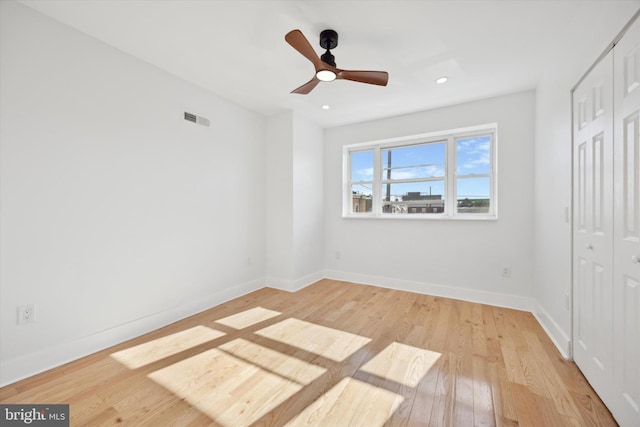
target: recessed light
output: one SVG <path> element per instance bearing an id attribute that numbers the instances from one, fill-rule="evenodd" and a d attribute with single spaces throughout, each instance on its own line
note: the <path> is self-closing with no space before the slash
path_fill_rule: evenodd
<path id="1" fill-rule="evenodd" d="M 438 78 L 434 81 L 438 84 L 442 84 L 448 81 L 448 77 L 444 76 Z"/>
<path id="2" fill-rule="evenodd" d="M 330 109 L 330 106 L 329 105 L 323 105 L 320 107 L 324 110 L 326 110 Z"/>

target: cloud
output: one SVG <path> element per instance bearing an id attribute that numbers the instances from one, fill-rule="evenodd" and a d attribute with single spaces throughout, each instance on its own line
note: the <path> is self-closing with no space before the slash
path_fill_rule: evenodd
<path id="1" fill-rule="evenodd" d="M 479 166 L 486 166 L 490 165 L 490 156 L 488 152 L 487 153 L 483 153 L 480 157 L 470 160 L 464 163 L 463 168 L 468 169 L 473 169 Z"/>
<path id="2" fill-rule="evenodd" d="M 359 180 L 363 181 L 372 180 L 373 176 L 373 168 L 363 168 L 355 171 L 355 177 Z"/>
<path id="3" fill-rule="evenodd" d="M 392 179 L 396 180 L 405 179 L 427 178 L 444 176 L 445 174 L 444 168 L 441 166 L 432 165 L 426 166 L 412 168 L 402 169 L 397 169 L 392 171 Z"/>
<path id="4" fill-rule="evenodd" d="M 481 138 L 478 138 L 462 140 L 457 141 L 457 151 L 458 159 L 462 162 L 461 169 L 473 169 L 481 166 L 487 166 L 491 164 L 490 147 L 490 141 L 486 136 Z"/>

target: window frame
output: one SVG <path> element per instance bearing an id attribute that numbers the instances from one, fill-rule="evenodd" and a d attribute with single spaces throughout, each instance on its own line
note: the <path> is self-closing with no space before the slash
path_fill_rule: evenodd
<path id="1" fill-rule="evenodd" d="M 394 138 L 343 145 L 343 201 L 342 214 L 343 218 L 407 219 L 420 220 L 496 220 L 498 216 L 498 194 L 497 153 L 498 147 L 496 123 L 486 124 L 437 132 L 433 132 Z M 382 173 L 383 169 L 381 158 L 383 150 L 434 143 L 445 142 L 445 173 L 443 178 L 419 178 L 411 181 L 416 182 L 435 180 L 445 180 L 445 190 L 444 213 L 383 213 L 382 186 L 388 182 Z M 457 175 L 457 141 L 482 136 L 490 136 L 490 165 L 489 173 L 479 174 Z M 459 179 L 488 177 L 490 181 L 489 195 L 490 199 L 489 213 L 458 213 L 457 183 Z M 371 180 L 363 181 L 352 181 L 351 158 L 351 152 L 373 151 L 373 176 Z M 366 184 L 372 186 L 372 212 L 352 213 L 352 193 L 353 185 Z"/>

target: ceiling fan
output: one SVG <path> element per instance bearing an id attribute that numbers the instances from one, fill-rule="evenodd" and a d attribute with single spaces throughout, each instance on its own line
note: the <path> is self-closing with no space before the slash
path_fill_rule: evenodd
<path id="1" fill-rule="evenodd" d="M 338 34 L 333 30 L 328 29 L 320 32 L 320 46 L 327 51 L 319 57 L 309 42 L 299 29 L 295 29 L 286 34 L 285 39 L 291 46 L 312 62 L 315 68 L 315 74 L 311 80 L 291 92 L 293 93 L 304 94 L 308 94 L 311 90 L 315 88 L 320 81 L 332 81 L 336 79 L 342 79 L 375 85 L 386 86 L 388 81 L 388 73 L 383 71 L 362 71 L 344 70 L 336 68 L 335 59 L 330 50 L 336 47 L 338 43 Z"/>

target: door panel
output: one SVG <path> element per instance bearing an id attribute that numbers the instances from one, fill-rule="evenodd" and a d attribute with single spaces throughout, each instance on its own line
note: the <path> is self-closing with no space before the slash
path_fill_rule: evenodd
<path id="1" fill-rule="evenodd" d="M 575 339 L 577 344 L 581 346 L 581 351 L 586 352 L 587 348 L 587 343 L 591 341 L 588 335 L 593 326 L 590 323 L 591 318 L 587 315 L 590 311 L 591 301 L 589 298 L 590 293 L 589 290 L 591 287 L 587 280 L 591 277 L 587 273 L 588 261 L 580 256 L 577 260 L 577 270 L 575 275 L 576 279 L 575 292 L 578 296 L 575 306 L 576 327 L 575 330 L 576 335 Z"/>
<path id="2" fill-rule="evenodd" d="M 574 359 L 598 393 L 608 393 L 613 373 L 613 257 L 613 228 L 612 221 L 613 199 L 613 89 L 612 85 L 613 59 L 611 53 L 600 62 L 574 92 L 574 109 L 577 113 L 574 125 L 574 183 L 577 187 L 574 193 L 574 319 L 575 342 L 574 349 Z"/>
<path id="3" fill-rule="evenodd" d="M 615 389 L 610 403 L 603 399 L 609 405 L 613 415 L 622 426 L 640 426 L 640 195 L 640 147 L 639 143 L 640 105 L 640 21 L 636 21 L 616 46 L 614 52 L 614 191 L 614 281 L 614 375 Z"/>
<path id="4" fill-rule="evenodd" d="M 623 239 L 633 242 L 637 242 L 640 237 L 639 233 L 640 229 L 640 216 L 638 212 L 638 193 L 640 185 L 638 185 L 638 138 L 639 112 L 637 110 L 623 120 L 623 132 L 619 156 L 622 163 L 621 167 L 622 177 L 622 193 L 620 196 L 622 203 L 622 209 Z"/>
<path id="5" fill-rule="evenodd" d="M 621 354 L 622 363 L 620 371 L 618 375 L 622 382 L 620 390 L 624 398 L 623 405 L 625 408 L 619 412 L 629 412 L 626 418 L 633 419 L 635 415 L 636 421 L 640 421 L 640 345 L 640 283 L 636 280 L 626 276 L 625 285 L 623 290 L 624 308 L 622 314 L 623 319 L 622 332 L 622 336 L 629 337 L 636 337 L 636 339 L 626 339 L 621 342 L 622 349 Z"/>
<path id="6" fill-rule="evenodd" d="M 573 153 L 574 164 L 573 273 L 574 282 L 573 301 L 574 360 L 621 426 L 640 426 L 640 21 L 636 20 L 612 51 L 597 64 L 574 92 Z"/>
<path id="7" fill-rule="evenodd" d="M 606 183 L 604 165 L 605 165 L 604 146 L 604 133 L 602 132 L 593 137 L 592 144 L 593 174 L 592 172 L 593 180 L 592 190 L 593 202 L 593 211 L 592 215 L 593 223 L 593 233 L 604 233 L 603 219 L 605 212 L 605 200 L 602 193 L 606 190 L 605 185 Z"/>

